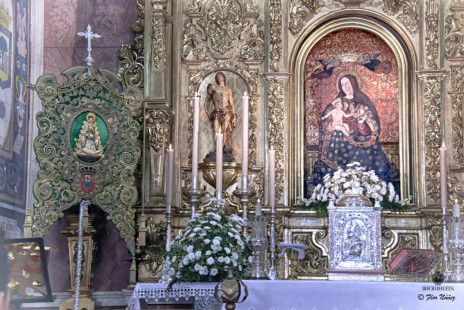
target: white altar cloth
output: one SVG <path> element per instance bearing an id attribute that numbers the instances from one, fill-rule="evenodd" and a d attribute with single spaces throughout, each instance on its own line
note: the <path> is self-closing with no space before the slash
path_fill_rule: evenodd
<path id="1" fill-rule="evenodd" d="M 464 310 L 464 283 L 444 283 L 440 285 L 436 285 L 430 282 L 376 282 L 354 281 L 328 281 L 278 280 L 274 281 L 266 280 L 246 280 L 245 283 L 248 287 L 249 293 L 247 300 L 237 304 L 237 310 Z M 132 304 L 137 305 L 140 297 L 141 289 L 148 293 L 151 287 L 158 286 L 160 284 L 137 284 L 131 299 Z M 214 289 L 214 283 L 206 283 Z M 135 307 L 130 309 L 141 309 Z"/>

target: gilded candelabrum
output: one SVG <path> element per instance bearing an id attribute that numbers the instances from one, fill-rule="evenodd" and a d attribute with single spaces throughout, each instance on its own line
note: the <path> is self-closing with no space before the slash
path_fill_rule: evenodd
<path id="1" fill-rule="evenodd" d="M 451 274 L 448 278 L 449 281 L 460 282 L 464 282 L 464 216 L 454 216 L 452 217 L 446 217 L 447 224 L 449 230 L 448 249 L 452 255 Z"/>
<path id="2" fill-rule="evenodd" d="M 268 279 L 267 273 L 265 267 L 265 250 L 267 249 L 268 245 L 266 230 L 267 225 L 269 220 L 268 216 L 256 215 L 251 215 L 248 219 L 248 224 L 251 228 L 251 232 L 248 243 L 249 243 L 249 246 L 253 253 L 253 260 L 251 268 L 249 275 L 251 279 Z"/>

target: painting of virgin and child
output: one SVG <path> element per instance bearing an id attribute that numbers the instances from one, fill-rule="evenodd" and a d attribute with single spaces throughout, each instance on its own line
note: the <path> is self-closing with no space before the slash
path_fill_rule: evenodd
<path id="1" fill-rule="evenodd" d="M 374 53 L 374 48 L 382 48 L 381 44 L 365 45 L 347 44 L 343 37 L 347 35 L 355 35 L 360 41 L 379 40 L 375 36 L 359 31 L 348 33 L 341 31 L 332 35 L 329 42 L 344 42 L 342 46 L 336 46 L 332 55 L 326 56 L 334 66 L 322 68 L 326 71 L 330 69 L 330 75 L 320 76 L 321 69 L 317 69 L 317 60 L 324 64 L 319 58 L 331 51 L 330 47 L 324 47 L 324 42 L 320 43 L 308 57 L 306 72 L 305 87 L 306 134 L 305 145 L 306 153 L 317 152 L 317 158 L 311 167 L 305 161 L 305 196 L 309 198 L 314 187 L 323 182 L 323 177 L 327 174 L 331 174 L 339 168 L 345 169 L 349 163 L 358 162 L 368 170 L 373 170 L 381 180 L 392 183 L 398 193 L 399 185 L 398 170 L 395 163 L 389 161 L 382 145 L 398 145 L 399 139 L 398 103 L 397 90 L 397 67 L 393 55 L 388 53 L 388 47 L 381 52 Z M 389 70 L 374 70 L 365 64 L 366 54 L 374 54 L 377 65 Z M 338 50 L 349 50 L 349 57 L 334 52 Z M 365 92 L 360 85 L 367 86 Z M 380 55 L 384 55 L 384 59 L 378 59 Z"/>

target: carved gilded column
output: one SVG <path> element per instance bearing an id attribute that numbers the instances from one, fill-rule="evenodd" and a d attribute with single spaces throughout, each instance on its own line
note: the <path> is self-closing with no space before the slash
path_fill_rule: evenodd
<path id="1" fill-rule="evenodd" d="M 426 58 L 427 66 L 432 69 L 438 69 L 437 60 L 438 56 L 439 38 L 438 28 L 439 24 L 439 0 L 427 0 L 425 6 L 426 6 L 425 15 L 425 25 L 426 33 L 425 44 Z"/>
<path id="2" fill-rule="evenodd" d="M 276 170 L 275 174 L 276 178 L 275 187 L 276 185 L 276 201 L 279 202 L 285 193 L 284 194 L 285 184 L 285 156 L 287 144 L 285 142 L 285 126 L 286 122 L 285 115 L 285 96 L 288 85 L 289 74 L 281 73 L 268 73 L 262 75 L 268 84 L 268 96 L 267 119 L 269 123 L 267 140 L 268 148 L 275 150 L 276 156 L 276 162 L 275 166 Z"/>
<path id="3" fill-rule="evenodd" d="M 448 93 L 450 97 L 451 105 L 452 147 L 452 154 L 453 164 L 459 167 L 464 167 L 463 122 L 463 113 L 462 113 L 464 97 L 464 41 L 463 26 L 464 2 L 454 1 L 450 9 L 452 13 L 445 18 L 445 54 L 450 67 L 450 90 Z"/>
<path id="4" fill-rule="evenodd" d="M 423 109 L 425 124 L 424 140 L 425 154 L 425 171 L 426 193 L 426 197 L 427 203 L 429 197 L 435 204 L 440 198 L 440 149 L 442 142 L 442 131 L 443 133 L 442 122 L 441 93 L 442 93 L 443 81 L 446 76 L 444 71 L 424 71 L 419 74 L 423 89 L 424 98 L 423 105 Z"/>
<path id="5" fill-rule="evenodd" d="M 168 0 L 150 0 L 151 6 L 151 10 L 147 10 L 145 25 L 145 45 L 151 48 L 145 48 L 145 96 L 155 100 L 166 100 L 168 95 L 167 83 L 165 82 L 169 81 L 167 61 L 168 48 L 167 47 L 167 26 L 166 21 L 167 9 L 166 9 Z"/>
<path id="6" fill-rule="evenodd" d="M 461 205 L 464 201 L 464 183 L 462 174 L 464 166 L 464 140 L 463 132 L 464 128 L 463 123 L 464 86 L 464 35 L 462 31 L 464 24 L 464 1 L 460 0 L 452 0 L 450 8 L 450 14 L 445 17 L 445 56 L 450 68 L 450 81 L 448 94 L 451 107 L 452 157 L 449 168 L 450 172 L 448 175 L 448 185 L 450 193 L 450 200 L 454 203 L 455 198 Z"/>
<path id="7" fill-rule="evenodd" d="M 270 68 L 275 72 L 279 71 L 278 67 L 279 63 L 282 58 L 282 9 L 281 0 L 270 0 Z"/>

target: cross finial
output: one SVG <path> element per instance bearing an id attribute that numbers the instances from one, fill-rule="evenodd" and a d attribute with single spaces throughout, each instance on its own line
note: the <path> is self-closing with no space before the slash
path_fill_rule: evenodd
<path id="1" fill-rule="evenodd" d="M 93 60 L 91 53 L 92 48 L 91 47 L 91 40 L 94 38 L 98 38 L 102 37 L 98 34 L 94 33 L 92 33 L 90 23 L 87 27 L 87 31 L 85 32 L 78 32 L 77 34 L 80 36 L 86 37 L 87 39 L 88 45 L 87 47 L 88 55 L 85 60 L 86 60 L 88 68 L 89 68 L 89 76 L 90 74 L 90 67 L 92 66 Z"/>

